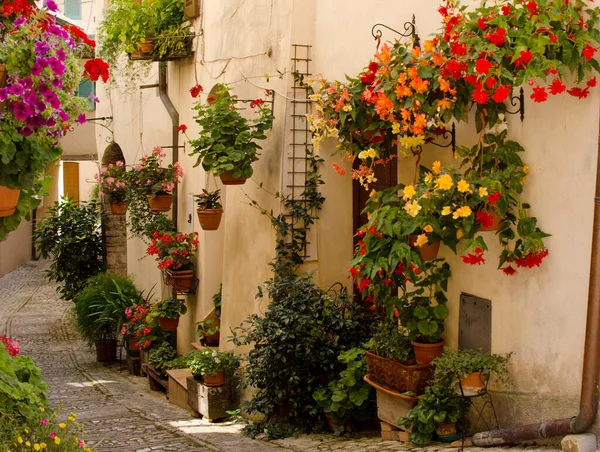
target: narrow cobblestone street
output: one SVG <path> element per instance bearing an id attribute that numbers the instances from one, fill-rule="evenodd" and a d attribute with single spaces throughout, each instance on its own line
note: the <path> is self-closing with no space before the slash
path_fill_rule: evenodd
<path id="1" fill-rule="evenodd" d="M 326 435 L 303 436 L 270 442 L 252 440 L 239 434 L 240 425 L 228 423 L 214 424 L 192 417 L 187 411 L 170 404 L 163 394 L 150 391 L 145 378 L 129 376 L 126 369 L 120 370 L 118 365 L 107 367 L 95 362 L 95 356 L 79 337 L 74 329 L 70 313 L 71 303 L 60 299 L 53 284 L 47 282 L 43 277 L 44 262 L 30 262 L 0 278 L 0 331 L 21 341 L 22 352 L 33 359 L 42 369 L 42 373 L 50 388 L 49 397 L 53 405 L 76 413 L 80 422 L 84 424 L 88 444 L 98 451 L 225 451 L 264 452 L 280 450 L 303 451 L 326 451 L 337 450 L 361 452 L 395 451 L 416 449 L 409 444 L 387 441 L 374 437 L 352 440 Z M 442 452 L 455 450 L 437 444 L 423 449 L 429 452 Z M 522 448 L 470 449 L 470 451 L 499 450 L 515 452 L 533 449 Z M 535 448 L 543 452 L 555 452 L 560 449 L 547 448 Z"/>

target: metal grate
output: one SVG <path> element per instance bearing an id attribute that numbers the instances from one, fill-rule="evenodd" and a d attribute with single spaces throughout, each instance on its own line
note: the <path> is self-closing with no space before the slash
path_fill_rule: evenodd
<path id="1" fill-rule="evenodd" d="M 286 118 L 286 132 L 285 136 L 286 152 L 284 159 L 284 170 L 283 193 L 297 202 L 305 202 L 301 195 L 305 189 L 306 176 L 308 169 L 306 154 L 307 149 L 312 151 L 312 135 L 306 115 L 311 113 L 311 102 L 308 96 L 311 88 L 304 82 L 304 78 L 311 75 L 310 68 L 311 59 L 310 55 L 311 45 L 293 44 L 292 69 L 294 76 L 294 83 L 287 95 L 287 110 L 289 114 Z M 307 235 L 303 255 L 304 260 L 313 260 L 317 259 L 316 238 L 316 233 L 313 227 L 307 231 Z M 292 227 L 299 228 L 304 226 L 296 224 Z"/>
<path id="2" fill-rule="evenodd" d="M 470 294 L 462 293 L 460 297 L 459 339 L 459 347 L 461 350 L 466 349 L 481 349 L 485 353 L 491 353 L 491 338 L 492 331 L 491 300 L 478 297 Z"/>

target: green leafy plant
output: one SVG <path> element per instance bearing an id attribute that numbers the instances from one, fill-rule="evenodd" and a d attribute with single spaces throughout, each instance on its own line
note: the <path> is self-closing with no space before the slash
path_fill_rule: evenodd
<path id="1" fill-rule="evenodd" d="M 220 330 L 221 302 L 222 304 L 222 284 L 220 284 L 219 291 L 214 294 L 212 298 L 214 306 L 216 319 L 208 319 L 203 321 L 197 322 L 197 335 L 200 336 L 209 335 L 213 335 L 219 332 Z"/>
<path id="2" fill-rule="evenodd" d="M 214 350 L 200 350 L 193 352 L 189 355 L 188 365 L 193 376 L 214 376 L 219 372 L 223 372 L 227 375 L 232 375 L 239 366 L 240 362 L 238 358 L 234 356 L 232 352 L 222 352 Z"/>
<path id="3" fill-rule="evenodd" d="M 187 308 L 184 300 L 176 299 L 170 297 L 153 305 L 150 311 L 150 315 L 154 318 L 165 318 L 174 319 L 178 318 L 183 315 L 187 312 Z"/>
<path id="4" fill-rule="evenodd" d="M 412 427 L 410 434 L 410 441 L 419 446 L 423 446 L 429 443 L 432 439 L 437 425 L 445 423 L 452 424 L 457 423 L 461 415 L 461 399 L 449 385 L 441 384 L 435 384 L 425 389 L 425 394 L 419 398 L 417 403 L 409 412 L 405 418 L 399 419 L 398 424 L 407 428 Z"/>
<path id="5" fill-rule="evenodd" d="M 126 172 L 127 171 L 123 161 L 116 161 L 118 162 L 108 164 L 108 166 L 101 168 L 100 174 L 96 174 L 95 178 L 99 183 L 101 187 L 100 196 L 106 195 L 109 202 L 117 204 L 126 202 L 128 178 Z"/>
<path id="6" fill-rule="evenodd" d="M 164 30 L 154 39 L 155 45 L 153 55 L 159 59 L 167 57 L 178 56 L 191 56 L 192 41 L 194 37 L 194 34 L 190 27 L 189 23 L 181 25 L 174 25 Z"/>
<path id="7" fill-rule="evenodd" d="M 488 354 L 484 353 L 480 350 L 468 350 L 454 351 L 446 350 L 440 357 L 436 358 L 433 363 L 435 367 L 434 376 L 434 382 L 440 382 L 449 380 L 454 387 L 463 379 L 473 372 L 481 372 L 485 374 L 489 377 L 493 376 L 498 382 L 505 383 L 508 381 L 508 370 L 507 366 L 512 353 L 504 354 Z"/>
<path id="8" fill-rule="evenodd" d="M 164 342 L 159 345 L 151 349 L 149 353 L 148 364 L 150 366 L 157 372 L 161 374 L 175 367 L 171 367 L 174 362 L 179 363 L 180 361 L 175 348 L 169 342 Z"/>
<path id="9" fill-rule="evenodd" d="M 244 109 L 237 106 L 237 96 L 229 94 L 230 87 L 223 85 L 213 96 L 208 98 L 205 103 L 197 102 L 194 108 L 198 114 L 195 116 L 196 122 L 202 127 L 199 138 L 189 141 L 192 149 L 189 155 L 198 157 L 195 166 L 202 164 L 203 169 L 217 176 L 221 175 L 226 171 L 231 171 L 232 178 L 249 178 L 253 175 L 252 163 L 258 160 L 260 147 L 256 142 L 267 138 L 265 132 L 271 128 L 274 119 L 271 110 L 265 106 L 263 99 L 255 99 L 250 106 L 258 109 L 258 117 L 250 120 L 240 114 Z"/>
<path id="10" fill-rule="evenodd" d="M 37 224 L 34 237 L 36 247 L 43 258 L 51 258 L 52 262 L 46 272 L 48 278 L 61 284 L 57 290 L 64 299 L 70 300 L 85 287 L 87 279 L 104 271 L 105 265 L 103 261 L 104 249 L 99 223 L 100 219 L 100 206 L 98 201 L 82 202 L 76 203 L 67 198 L 63 198 L 60 203 L 56 202 L 48 211 L 48 215 L 40 220 Z"/>
<path id="11" fill-rule="evenodd" d="M 325 386 L 318 387 L 313 394 L 314 399 L 322 410 L 336 423 L 343 424 L 351 420 L 364 421 L 374 416 L 374 389 L 363 380 L 368 371 L 365 356 L 365 349 L 358 347 L 340 353 L 338 360 L 346 366 L 339 374 L 339 377 L 331 381 Z"/>
<path id="12" fill-rule="evenodd" d="M 378 326 L 372 338 L 365 344 L 365 348 L 382 357 L 406 363 L 415 358 L 410 341 L 407 335 L 402 333 L 399 329 L 397 322 L 391 322 L 381 322 Z"/>
<path id="13" fill-rule="evenodd" d="M 201 194 L 193 196 L 198 206 L 198 209 L 203 210 L 218 209 L 222 209 L 222 205 L 220 201 L 220 188 L 214 191 L 210 191 L 203 189 Z"/>

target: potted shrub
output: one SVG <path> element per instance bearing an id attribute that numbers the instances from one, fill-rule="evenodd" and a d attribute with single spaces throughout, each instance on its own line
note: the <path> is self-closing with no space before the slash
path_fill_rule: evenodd
<path id="1" fill-rule="evenodd" d="M 135 189 L 139 189 L 145 192 L 152 211 L 157 212 L 164 212 L 170 210 L 173 198 L 172 193 L 183 174 L 180 164 L 176 162 L 165 167 L 162 166 L 162 159 L 167 156 L 160 147 L 155 147 L 150 155 L 143 155 L 139 164 L 133 169 L 133 178 L 136 182 Z"/>
<path id="2" fill-rule="evenodd" d="M 214 304 L 214 308 L 208 314 L 203 321 L 197 323 L 197 333 L 203 343 L 208 346 L 218 346 L 220 339 L 220 320 L 222 296 L 222 284 L 221 284 L 218 292 L 213 295 L 212 299 Z"/>
<path id="3" fill-rule="evenodd" d="M 99 40 L 101 44 L 101 56 L 112 66 L 117 65 L 122 52 L 132 54 L 138 51 L 140 45 L 154 36 L 154 26 L 156 22 L 157 12 L 153 2 L 146 0 L 141 1 L 135 0 L 117 0 L 111 2 L 109 8 L 104 11 L 104 16 L 99 26 Z"/>
<path id="4" fill-rule="evenodd" d="M 312 395 L 314 399 L 324 412 L 330 428 L 334 433 L 338 433 L 342 430 L 351 428 L 351 422 L 355 420 L 363 422 L 371 418 L 374 410 L 374 392 L 371 386 L 364 381 L 364 377 L 367 373 L 367 365 L 364 349 L 357 347 L 340 353 L 338 360 L 345 366 L 338 376 L 327 384 L 319 386 Z"/>
<path id="5" fill-rule="evenodd" d="M 155 231 L 150 245 L 147 250 L 148 255 L 157 255 L 158 268 L 165 272 L 167 279 L 167 283 L 173 287 L 180 293 L 187 293 L 193 290 L 194 274 L 194 267 L 191 260 L 199 242 L 197 238 L 197 233 L 186 234 L 177 232 L 169 232 L 161 233 Z"/>
<path id="6" fill-rule="evenodd" d="M 184 300 L 174 299 L 170 297 L 153 305 L 151 309 L 150 316 L 153 318 L 158 318 L 160 327 L 164 331 L 176 331 L 179 323 L 179 317 L 187 312 Z"/>
<path id="7" fill-rule="evenodd" d="M 223 385 L 225 381 L 225 377 L 232 375 L 239 366 L 239 360 L 234 356 L 232 352 L 222 352 L 214 350 L 203 350 L 194 352 L 188 362 L 189 367 L 191 372 L 194 377 L 202 377 L 204 386 L 214 387 Z"/>
<path id="8" fill-rule="evenodd" d="M 148 373 L 151 390 L 160 390 L 168 387 L 167 381 L 168 379 L 167 371 L 173 369 L 187 368 L 187 358 L 184 356 L 178 356 L 175 348 L 168 342 L 163 342 L 156 346 L 151 348 L 149 352 L 148 365 Z"/>
<path id="9" fill-rule="evenodd" d="M 200 224 L 203 230 L 217 230 L 220 224 L 223 211 L 222 205 L 220 201 L 220 189 L 213 191 L 208 191 L 204 188 L 201 194 L 197 195 L 193 195 L 198 206 L 197 211 Z"/>
<path id="10" fill-rule="evenodd" d="M 452 440 L 456 439 L 456 429 L 455 425 L 459 420 L 461 416 L 461 397 L 448 385 L 440 383 L 435 384 L 427 387 L 423 396 L 419 398 L 417 403 L 409 412 L 406 417 L 399 420 L 398 424 L 410 429 L 410 439 L 415 445 L 424 446 L 432 440 L 436 427 L 443 436 L 437 435 L 442 441 L 444 436 L 453 437 Z"/>
<path id="11" fill-rule="evenodd" d="M 178 25 L 174 25 L 163 30 L 154 40 L 155 46 L 153 54 L 155 60 L 169 60 L 187 58 L 192 55 L 192 45 L 194 34 L 190 27 L 190 23 L 186 23 Z"/>
<path id="12" fill-rule="evenodd" d="M 258 109 L 258 117 L 254 119 L 246 119 L 241 113 L 244 109 L 237 105 L 237 96 L 229 94 L 229 86 L 221 85 L 219 90 L 202 104 L 199 100 L 194 107 L 197 113 L 195 117 L 196 121 L 201 127 L 200 136 L 196 139 L 189 141 L 192 148 L 189 156 L 197 156 L 196 166 L 201 164 L 205 171 L 221 177 L 223 184 L 228 185 L 242 184 L 253 175 L 252 163 L 258 160 L 260 147 L 256 141 L 267 139 L 265 132 L 272 127 L 273 115 L 262 99 L 256 99 L 249 106 Z"/>
<path id="13" fill-rule="evenodd" d="M 446 351 L 432 363 L 435 367 L 434 378 L 437 383 L 448 379 L 453 387 L 459 386 L 460 391 L 468 394 L 480 392 L 487 384 L 488 379 L 493 376 L 499 382 L 506 383 L 508 376 L 508 371 L 507 367 L 511 354 L 488 354 L 484 353 L 480 350 L 463 350 L 459 351 Z"/>
<path id="14" fill-rule="evenodd" d="M 101 187 L 100 196 L 106 195 L 110 204 L 112 215 L 123 215 L 127 212 L 126 196 L 127 178 L 125 165 L 123 161 L 116 161 L 118 162 L 108 164 L 108 166 L 101 168 L 100 174 L 95 174 L 95 179 L 100 183 Z"/>

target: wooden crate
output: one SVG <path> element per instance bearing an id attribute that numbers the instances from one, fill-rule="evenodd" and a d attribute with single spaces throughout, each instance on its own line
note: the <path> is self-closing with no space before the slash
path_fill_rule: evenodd
<path id="1" fill-rule="evenodd" d="M 168 384 L 167 395 L 169 402 L 186 409 L 195 414 L 197 413 L 188 405 L 188 393 L 187 378 L 191 376 L 190 370 L 186 368 L 187 369 L 176 369 L 167 371 L 168 379 Z"/>
<path id="2" fill-rule="evenodd" d="M 217 387 L 208 387 L 204 385 L 193 376 L 188 376 L 187 379 L 187 400 L 190 407 L 211 422 L 217 419 L 228 417 L 227 411 L 233 410 L 235 406 L 233 399 L 233 388 L 231 383 L 231 379 L 227 378 L 224 385 Z"/>

